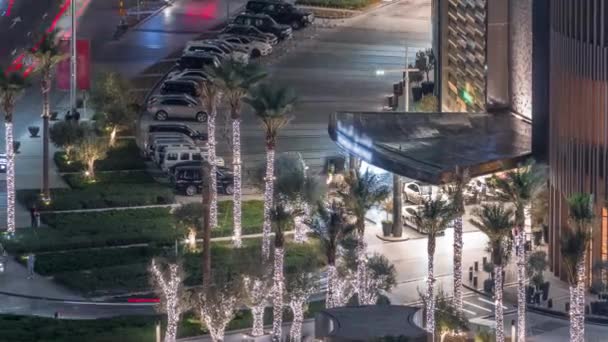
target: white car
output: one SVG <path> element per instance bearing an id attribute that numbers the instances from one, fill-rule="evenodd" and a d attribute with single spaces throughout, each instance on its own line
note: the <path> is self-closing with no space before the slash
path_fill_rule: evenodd
<path id="1" fill-rule="evenodd" d="M 205 52 L 219 57 L 224 59 L 227 58 L 232 58 L 244 64 L 248 64 L 249 60 L 249 54 L 245 52 L 231 50 L 231 49 L 224 46 L 220 46 L 216 44 L 211 43 L 207 41 L 203 40 L 204 41 L 190 41 L 186 46 L 183 51 L 184 54 L 195 52 Z"/>
<path id="2" fill-rule="evenodd" d="M 249 53 L 252 58 L 269 55 L 272 51 L 272 47 L 270 44 L 263 42 L 254 40 L 250 38 L 244 36 L 226 35 L 220 35 L 219 38 L 234 46 L 239 47 Z"/>

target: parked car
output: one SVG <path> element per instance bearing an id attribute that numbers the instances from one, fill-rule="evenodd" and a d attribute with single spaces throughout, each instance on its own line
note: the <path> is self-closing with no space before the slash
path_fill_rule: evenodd
<path id="1" fill-rule="evenodd" d="M 250 0 L 246 5 L 246 11 L 252 13 L 266 14 L 273 18 L 276 22 L 290 26 L 295 30 L 302 28 L 311 24 L 314 22 L 314 13 L 300 9 L 289 3 L 279 0 Z"/>
<path id="2" fill-rule="evenodd" d="M 204 181 L 202 175 L 202 169 L 200 163 L 193 165 L 190 163 L 180 163 L 175 165 L 174 170 L 170 177 L 170 181 L 175 186 L 176 191 L 181 192 L 189 196 L 193 196 L 201 192 Z M 218 191 L 228 195 L 232 194 L 234 190 L 234 180 L 233 173 L 228 168 L 218 167 L 217 170 L 217 189 Z"/>
<path id="3" fill-rule="evenodd" d="M 219 38 L 221 38 L 226 34 L 232 35 L 245 36 L 252 39 L 273 45 L 276 45 L 278 42 L 278 37 L 271 33 L 266 33 L 251 25 L 237 25 L 231 24 L 224 28 L 221 32 Z"/>
<path id="4" fill-rule="evenodd" d="M 160 90 L 161 95 L 186 94 L 190 96 L 195 98 L 200 96 L 201 90 L 199 83 L 189 80 L 167 80 L 162 83 Z"/>
<path id="5" fill-rule="evenodd" d="M 7 158 L 6 154 L 2 153 L 0 155 L 0 173 L 6 173 L 7 169 Z"/>
<path id="6" fill-rule="evenodd" d="M 192 80 L 201 83 L 207 81 L 209 77 L 203 70 L 193 69 L 187 69 L 183 70 L 176 70 L 172 71 L 168 74 L 166 79 L 171 80 Z"/>
<path id="7" fill-rule="evenodd" d="M 268 55 L 272 52 L 272 47 L 270 44 L 259 41 L 257 41 L 245 36 L 227 35 L 221 35 L 220 38 L 229 43 L 235 46 L 239 47 L 249 53 L 251 58 L 255 58 Z"/>
<path id="8" fill-rule="evenodd" d="M 234 18 L 233 23 L 240 25 L 249 25 L 253 26 L 257 28 L 262 32 L 271 33 L 278 37 L 281 40 L 288 39 L 292 37 L 292 30 L 291 26 L 279 24 L 273 19 L 269 16 L 265 14 L 257 14 L 245 13 L 241 14 Z"/>
<path id="9" fill-rule="evenodd" d="M 207 122 L 207 114 L 199 100 L 184 94 L 181 95 L 171 95 L 157 96 L 150 99 L 147 108 L 148 112 L 152 114 L 155 120 L 162 121 L 169 119 L 194 119 L 200 122 Z"/>
<path id="10" fill-rule="evenodd" d="M 433 199 L 440 195 L 442 199 L 447 200 L 447 196 L 443 193 L 439 187 L 428 185 L 422 185 L 416 182 L 409 182 L 403 184 L 403 192 L 405 201 L 410 202 L 414 204 L 422 204 L 426 200 L 433 198 Z"/>
<path id="11" fill-rule="evenodd" d="M 162 146 L 168 144 L 188 144 L 194 146 L 196 146 L 192 140 L 184 136 L 179 137 L 164 137 L 156 138 L 152 140 L 147 151 L 147 157 L 154 160 L 157 150 Z"/>
<path id="12" fill-rule="evenodd" d="M 193 129 L 186 125 L 182 124 L 170 124 L 162 123 L 164 124 L 151 125 L 147 128 L 149 133 L 158 132 L 174 132 L 181 133 L 186 135 L 191 139 L 200 141 L 205 142 L 207 141 L 207 135 Z"/>
<path id="13" fill-rule="evenodd" d="M 207 65 L 212 65 L 219 66 L 220 64 L 218 57 L 214 55 L 206 53 L 197 53 L 195 52 L 182 55 L 176 64 L 179 70 L 192 69 L 197 69 L 201 70 Z"/>
<path id="14" fill-rule="evenodd" d="M 233 48 L 213 42 L 206 41 L 190 41 L 184 49 L 184 53 L 186 54 L 194 52 L 203 52 L 215 55 L 222 59 L 226 59 L 231 58 L 242 63 L 247 64 L 249 61 L 249 56 L 246 52 L 238 51 Z"/>
<path id="15" fill-rule="evenodd" d="M 152 160 L 158 165 L 160 166 L 161 161 L 162 161 L 167 150 L 172 150 L 185 149 L 194 148 L 194 145 L 187 142 L 159 142 L 155 145 L 154 152 L 151 156 Z"/>

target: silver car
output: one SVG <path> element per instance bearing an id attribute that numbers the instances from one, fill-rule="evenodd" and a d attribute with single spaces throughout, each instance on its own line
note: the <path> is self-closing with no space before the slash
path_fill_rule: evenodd
<path id="1" fill-rule="evenodd" d="M 184 94 L 180 94 L 178 95 L 164 95 L 152 97 L 148 103 L 147 108 L 148 112 L 153 115 L 154 119 L 160 121 L 164 121 L 168 119 L 194 119 L 199 122 L 206 122 L 208 116 L 199 100 Z"/>

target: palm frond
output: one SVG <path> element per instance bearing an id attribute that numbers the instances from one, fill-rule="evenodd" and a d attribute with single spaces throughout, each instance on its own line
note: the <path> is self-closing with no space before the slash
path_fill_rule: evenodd
<path id="1" fill-rule="evenodd" d="M 572 284 L 576 283 L 576 266 L 583 258 L 588 246 L 591 236 L 588 232 L 580 230 L 567 230 L 562 231 L 560 249 L 569 282 Z"/>
<path id="2" fill-rule="evenodd" d="M 569 214 L 570 219 L 577 223 L 581 225 L 588 225 L 592 223 L 595 217 L 593 206 L 593 198 L 591 194 L 581 193 L 575 193 L 568 198 Z"/>
<path id="3" fill-rule="evenodd" d="M 291 88 L 273 84 L 263 83 L 251 89 L 249 96 L 246 97 L 242 100 L 251 107 L 262 123 L 266 131 L 267 143 L 273 144 L 280 129 L 288 124 L 292 118 L 286 114 L 292 111 L 295 105 L 297 98 L 295 94 Z"/>
<path id="4" fill-rule="evenodd" d="M 529 159 L 525 164 L 519 166 L 517 169 L 507 172 L 504 178 L 493 177 L 494 186 L 499 190 L 498 194 L 499 200 L 513 203 L 517 208 L 527 206 L 538 194 L 542 189 L 546 181 L 546 169 L 545 167 L 535 163 L 533 159 Z"/>
<path id="5" fill-rule="evenodd" d="M 454 214 L 452 206 L 446 201 L 438 197 L 425 200 L 424 202 L 413 215 L 415 224 L 429 234 L 429 238 L 434 237 L 439 233 L 447 228 L 448 224 L 453 220 Z"/>

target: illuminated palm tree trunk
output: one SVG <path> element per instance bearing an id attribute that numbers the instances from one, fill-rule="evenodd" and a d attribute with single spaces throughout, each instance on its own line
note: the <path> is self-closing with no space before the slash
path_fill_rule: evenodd
<path id="1" fill-rule="evenodd" d="M 518 224 L 515 239 L 516 260 L 517 268 L 517 302 L 518 300 L 517 309 L 518 314 L 517 317 L 517 338 L 518 342 L 526 342 L 526 333 L 525 329 L 526 325 L 526 263 L 525 240 L 525 232 L 523 224 Z"/>
<path id="2" fill-rule="evenodd" d="M 454 220 L 454 224 L 453 239 L 454 239 L 453 246 L 453 264 L 454 300 L 454 304 L 456 308 L 459 312 L 462 312 L 463 306 L 462 276 L 462 261 L 463 239 L 463 220 L 461 215 Z"/>
<path id="3" fill-rule="evenodd" d="M 327 271 L 327 280 L 326 303 L 326 308 L 332 308 L 336 306 L 335 301 L 335 286 L 338 279 L 337 270 L 335 264 L 329 264 Z"/>
<path id="4" fill-rule="evenodd" d="M 49 180 L 49 128 L 50 106 L 49 96 L 51 84 L 50 69 L 43 74 L 41 84 L 41 88 L 43 100 L 43 111 L 42 115 L 43 123 L 43 186 L 42 196 L 44 200 L 50 200 Z"/>
<path id="5" fill-rule="evenodd" d="M 434 266 L 435 240 L 434 236 L 429 235 L 427 248 L 428 254 L 427 286 L 427 297 L 426 302 L 427 306 L 426 311 L 426 330 L 434 336 L 435 330 L 435 306 L 434 285 L 435 281 L 434 274 Z"/>
<path id="6" fill-rule="evenodd" d="M 241 157 L 240 119 L 232 119 L 232 141 L 233 163 L 233 174 L 234 180 L 233 185 L 234 189 L 233 196 L 233 245 L 238 248 L 242 246 L 242 237 L 241 239 L 242 231 L 241 221 L 242 213 L 242 190 Z"/>
<path id="7" fill-rule="evenodd" d="M 496 333 L 496 342 L 504 342 L 504 319 L 503 296 L 503 265 L 494 265 L 494 277 L 495 299 L 495 311 Z"/>
<path id="8" fill-rule="evenodd" d="M 361 296 L 364 295 L 366 290 L 365 285 L 365 279 L 367 271 L 367 261 L 366 244 L 364 236 L 364 232 L 361 228 L 358 233 L 357 246 L 356 248 L 357 252 L 357 262 L 356 285 L 356 290 L 358 294 L 359 300 L 360 305 L 361 303 Z"/>
<path id="9" fill-rule="evenodd" d="M 264 209 L 263 216 L 264 214 L 263 229 L 262 254 L 267 259 L 270 253 L 270 235 L 272 227 L 271 226 L 271 210 L 273 205 L 274 187 L 274 173 L 275 151 L 274 143 L 267 143 L 266 148 L 266 171 L 264 179 L 265 184 L 264 197 Z"/>
<path id="10" fill-rule="evenodd" d="M 293 318 L 290 330 L 290 342 L 300 342 L 302 339 L 302 326 L 304 318 L 304 306 L 308 297 L 308 295 L 292 299 L 289 304 L 293 314 Z"/>
<path id="11" fill-rule="evenodd" d="M 576 268 L 577 276 L 576 300 L 575 304 L 577 305 L 577 316 L 578 342 L 583 342 L 585 334 L 585 295 L 586 269 L 585 265 L 586 259 L 585 253 L 582 258 L 582 260 L 578 263 Z"/>
<path id="12" fill-rule="evenodd" d="M 577 297 L 578 291 L 578 286 L 570 284 L 569 288 L 569 292 L 570 306 L 569 312 L 570 326 L 569 325 L 570 341 L 573 342 L 577 342 L 578 340 L 579 332 L 580 328 L 578 326 L 578 306 L 577 302 L 578 296 Z"/>
<path id="13" fill-rule="evenodd" d="M 281 342 L 282 336 L 282 323 L 283 307 L 284 285 L 284 277 L 283 273 L 284 265 L 284 250 L 282 246 L 280 247 L 275 247 L 274 258 L 273 295 L 273 318 L 272 341 L 275 342 Z"/>
<path id="14" fill-rule="evenodd" d="M 211 189 L 210 200 L 210 218 L 209 216 L 211 230 L 217 227 L 217 180 L 216 139 L 215 135 L 216 127 L 216 117 L 217 115 L 216 106 L 214 105 L 208 116 L 207 128 L 208 130 L 208 159 L 210 166 L 210 185 Z"/>
<path id="15" fill-rule="evenodd" d="M 13 142 L 13 124 L 11 119 L 7 118 L 5 121 L 5 145 L 7 157 L 7 229 L 9 233 L 15 233 L 15 162 Z"/>

